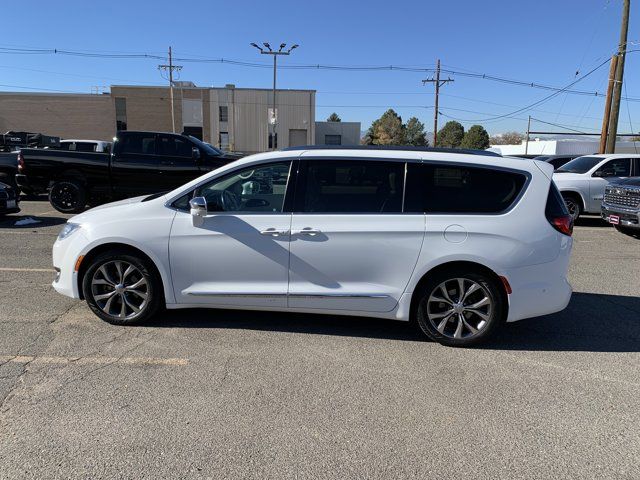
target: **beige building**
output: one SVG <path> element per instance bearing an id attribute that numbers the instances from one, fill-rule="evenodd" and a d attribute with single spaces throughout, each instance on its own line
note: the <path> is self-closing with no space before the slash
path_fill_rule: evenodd
<path id="1" fill-rule="evenodd" d="M 65 138 L 88 138 L 100 140 L 110 140 L 118 129 L 164 131 L 172 131 L 171 105 L 169 87 L 157 87 L 113 85 L 110 94 L 65 94 L 0 92 L 0 133 L 10 130 L 40 132 Z M 236 88 L 231 84 L 221 88 L 199 88 L 189 82 L 177 82 L 174 91 L 174 114 L 176 131 L 191 134 L 224 149 L 249 153 L 269 150 L 272 142 L 272 90 Z M 276 101 L 276 148 L 313 144 L 315 139 L 315 90 L 277 90 Z"/>

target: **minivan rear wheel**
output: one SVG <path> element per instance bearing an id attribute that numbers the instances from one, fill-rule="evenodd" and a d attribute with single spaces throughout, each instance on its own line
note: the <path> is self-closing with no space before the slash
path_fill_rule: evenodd
<path id="1" fill-rule="evenodd" d="M 83 278 L 83 293 L 89 307 L 100 318 L 112 324 L 121 325 L 132 325 L 145 322 L 155 315 L 161 307 L 163 298 L 161 282 L 153 266 L 148 260 L 123 252 L 111 251 L 99 255 L 92 261 Z"/>
<path id="2" fill-rule="evenodd" d="M 490 338 L 504 321 L 506 312 L 504 295 L 501 291 L 502 286 L 493 277 L 481 272 L 454 268 L 434 274 L 419 291 L 418 304 L 415 310 L 415 320 L 424 334 L 431 339 L 447 346 L 467 347 L 479 344 Z"/>

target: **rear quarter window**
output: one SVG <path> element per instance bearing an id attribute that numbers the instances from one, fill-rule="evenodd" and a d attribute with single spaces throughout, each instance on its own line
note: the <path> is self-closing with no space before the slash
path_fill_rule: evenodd
<path id="1" fill-rule="evenodd" d="M 519 197 L 526 183 L 527 177 L 524 173 L 484 167 L 465 166 L 454 164 L 414 164 L 408 163 L 405 212 L 447 213 L 454 214 L 499 214 L 511 208 Z"/>

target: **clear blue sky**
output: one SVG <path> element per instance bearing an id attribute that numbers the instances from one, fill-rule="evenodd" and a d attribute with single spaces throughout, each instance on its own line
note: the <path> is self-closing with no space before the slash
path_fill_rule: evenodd
<path id="1" fill-rule="evenodd" d="M 432 67 L 439 56 L 444 67 L 563 87 L 607 58 L 617 49 L 622 0 L 540 0 L 532 2 L 462 0 L 458 1 L 360 2 L 326 0 L 318 2 L 291 1 L 235 2 L 208 1 L 174 2 L 110 1 L 102 4 L 76 0 L 61 2 L 37 1 L 15 8 L 16 20 L 9 19 L 9 10 L 5 9 L 0 47 L 29 47 L 108 52 L 164 54 L 172 44 L 175 56 L 217 58 L 262 62 L 270 60 L 248 45 L 252 42 L 299 43 L 300 47 L 282 64 L 377 65 L 404 65 Z M 422 86 L 421 80 L 431 74 L 395 71 L 373 71 L 279 70 L 279 88 L 317 89 L 317 119 L 323 119 L 335 110 L 345 121 L 361 121 L 363 130 L 390 106 L 405 119 L 415 115 L 432 130 L 433 86 Z M 453 75 L 456 81 L 442 88 L 441 113 L 464 120 L 465 127 L 481 122 L 492 133 L 526 129 L 527 114 L 549 122 L 576 126 L 585 130 L 599 130 L 604 99 L 563 93 L 532 110 L 499 120 L 484 122 L 480 119 L 510 112 L 543 98 L 552 92 Z M 116 84 L 163 84 L 154 59 L 104 59 L 37 54 L 23 55 L 0 53 L 0 91 L 26 91 L 15 86 L 90 93 L 92 86 Z M 271 70 L 218 64 L 184 63 L 181 78 L 205 86 L 233 83 L 240 87 L 271 87 Z M 640 98 L 640 52 L 627 55 L 626 74 L 626 95 Z M 608 64 L 574 87 L 584 90 L 605 92 L 608 69 Z M 629 34 L 630 49 L 640 49 L 640 6 L 633 1 Z M 634 130 L 640 130 L 640 102 L 629 102 Z M 619 132 L 630 131 L 626 101 L 622 104 Z"/>

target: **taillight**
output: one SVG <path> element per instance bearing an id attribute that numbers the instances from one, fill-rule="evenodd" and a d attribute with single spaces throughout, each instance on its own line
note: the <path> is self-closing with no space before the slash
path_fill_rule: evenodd
<path id="1" fill-rule="evenodd" d="M 24 162 L 24 158 L 22 154 L 22 152 L 18 152 L 17 160 L 18 166 L 18 172 L 22 173 L 24 169 L 25 165 Z"/>
<path id="2" fill-rule="evenodd" d="M 558 231 L 566 235 L 571 236 L 573 231 L 573 219 L 571 215 L 561 215 L 563 216 L 553 217 L 549 219 L 552 226 Z"/>

